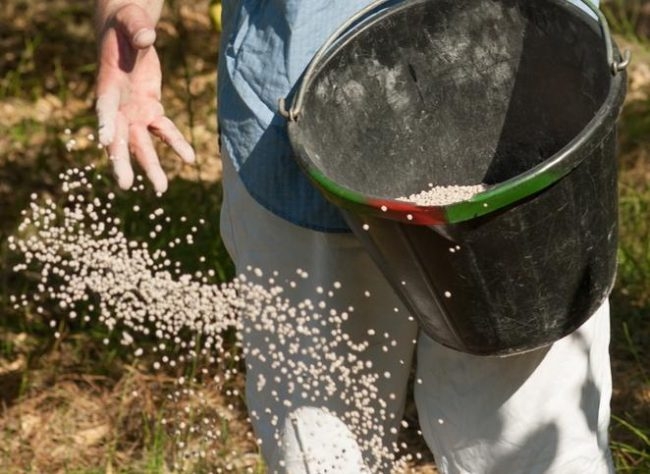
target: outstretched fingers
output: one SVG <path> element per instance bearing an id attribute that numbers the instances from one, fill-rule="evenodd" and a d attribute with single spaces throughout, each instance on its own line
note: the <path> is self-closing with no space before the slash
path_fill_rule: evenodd
<path id="1" fill-rule="evenodd" d="M 108 151 L 114 174 L 120 188 L 125 190 L 130 189 L 134 181 L 134 174 L 130 159 L 128 142 L 129 136 L 128 124 L 126 119 L 123 114 L 118 112 L 115 121 L 115 138 L 108 146 Z"/>
<path id="2" fill-rule="evenodd" d="M 161 116 L 155 120 L 150 124 L 149 129 L 152 133 L 169 145 L 182 160 L 186 163 L 191 164 L 195 162 L 196 158 L 194 150 L 190 144 L 186 140 L 182 134 L 171 120 L 165 116 Z"/>
<path id="3" fill-rule="evenodd" d="M 99 119 L 99 126 L 100 142 L 106 146 L 119 187 L 126 190 L 132 187 L 134 180 L 134 173 L 131 161 L 130 155 L 134 156 L 153 185 L 156 192 L 163 193 L 167 190 L 168 182 L 166 175 L 160 164 L 159 158 L 151 137 L 150 132 L 168 144 L 185 163 L 191 164 L 195 162 L 196 158 L 194 150 L 171 120 L 163 116 L 156 118 L 148 127 L 142 124 L 129 124 L 127 118 L 118 108 L 119 99 L 111 96 L 111 90 L 99 97 L 97 104 L 97 112 Z"/>
<path id="4" fill-rule="evenodd" d="M 167 190 L 168 184 L 167 178 L 164 171 L 161 166 L 160 162 L 149 132 L 145 126 L 132 124 L 130 128 L 130 143 L 132 152 L 147 176 L 153 185 L 156 193 L 163 193 Z"/>
<path id="5" fill-rule="evenodd" d="M 96 103 L 96 112 L 98 119 L 98 126 L 99 140 L 102 145 L 108 147 L 114 141 L 116 134 L 116 124 L 120 102 L 120 96 L 119 91 L 115 88 L 108 88 L 104 90 L 98 89 L 98 95 Z M 102 84 L 101 76 L 98 81 L 100 87 Z"/>

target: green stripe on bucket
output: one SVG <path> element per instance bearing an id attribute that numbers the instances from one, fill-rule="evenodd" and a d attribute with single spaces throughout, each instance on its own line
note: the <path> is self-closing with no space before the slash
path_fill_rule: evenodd
<path id="1" fill-rule="evenodd" d="M 445 214 L 449 223 L 456 223 L 466 221 L 481 216 L 485 215 L 507 206 L 534 194 L 544 189 L 559 180 L 566 173 L 547 171 L 526 178 L 503 183 L 497 186 L 493 189 L 489 189 L 475 196 L 467 201 L 456 203 L 445 207 Z"/>
<path id="2" fill-rule="evenodd" d="M 310 168 L 308 171 L 312 179 L 321 185 L 324 189 L 340 198 L 356 203 L 365 204 L 369 204 L 369 199 L 359 193 L 354 192 L 340 185 L 326 177 L 325 175 L 315 168 Z"/>
<path id="3" fill-rule="evenodd" d="M 569 172 L 572 168 L 551 169 L 539 171 L 532 175 L 528 174 L 499 184 L 492 188 L 478 194 L 469 200 L 445 206 L 432 206 L 424 207 L 413 205 L 413 209 L 409 211 L 415 215 L 420 214 L 424 215 L 429 214 L 426 210 L 438 209 L 442 211 L 437 219 L 441 218 L 447 223 L 458 223 L 489 214 L 528 197 L 548 187 L 556 182 Z M 316 168 L 310 168 L 309 173 L 311 178 L 327 191 L 329 195 L 351 204 L 357 204 L 372 207 L 374 199 L 340 185 L 330 179 Z M 401 201 L 401 205 L 408 204 Z M 384 214 L 383 217 L 392 218 Z"/>

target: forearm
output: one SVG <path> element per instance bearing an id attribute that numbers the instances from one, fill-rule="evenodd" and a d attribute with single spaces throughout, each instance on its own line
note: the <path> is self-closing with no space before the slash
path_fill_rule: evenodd
<path id="1" fill-rule="evenodd" d="M 95 25 L 98 32 L 104 29 L 107 23 L 116 13 L 119 9 L 129 4 L 138 6 L 147 12 L 153 22 L 155 23 L 159 20 L 162 10 L 164 4 L 164 0 L 95 0 Z"/>

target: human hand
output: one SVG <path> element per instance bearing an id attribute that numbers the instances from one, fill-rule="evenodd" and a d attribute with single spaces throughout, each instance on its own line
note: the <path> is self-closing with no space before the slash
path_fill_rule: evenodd
<path id="1" fill-rule="evenodd" d="M 97 100 L 96 109 L 99 125 L 99 140 L 107 149 L 118 184 L 123 189 L 129 189 L 135 180 L 130 155 L 135 158 L 153 185 L 156 192 L 165 192 L 169 184 L 162 168 L 150 134 L 165 141 L 185 163 L 192 163 L 196 160 L 194 151 L 173 122 L 165 115 L 161 100 L 161 89 L 162 77 L 160 60 L 153 45 L 156 37 L 155 22 L 144 8 L 134 2 L 129 2 L 122 6 L 100 26 L 99 67 L 96 89 Z"/>

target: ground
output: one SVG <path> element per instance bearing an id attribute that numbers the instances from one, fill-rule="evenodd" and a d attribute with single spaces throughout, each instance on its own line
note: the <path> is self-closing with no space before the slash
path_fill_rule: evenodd
<path id="1" fill-rule="evenodd" d="M 33 307 L 14 309 L 9 296 L 30 289 L 30 282 L 10 271 L 13 257 L 7 247 L 7 237 L 14 233 L 32 193 L 40 199 L 60 199 L 59 172 L 92 163 L 104 171 L 107 164 L 103 151 L 96 148 L 92 90 L 95 71 L 90 2 L 84 0 L 6 0 L 0 12 L 0 331 L 0 473 L 135 473 L 192 472 L 264 470 L 248 431 L 244 407 L 205 384 L 193 387 L 196 396 L 181 400 L 167 397 L 176 391 L 177 372 L 152 370 L 150 362 L 123 355 L 107 330 L 99 324 L 57 326 L 58 339 L 48 324 L 56 308 L 38 314 Z M 613 298 L 612 347 L 614 383 L 612 445 L 619 472 L 650 473 L 650 384 L 649 363 L 650 331 L 647 319 L 650 312 L 650 225 L 647 219 L 650 203 L 650 55 L 644 33 L 644 18 L 620 1 L 608 3 L 619 43 L 633 50 L 628 96 L 620 127 L 621 266 Z M 218 281 L 232 277 L 232 269 L 218 238 L 219 181 L 221 171 L 216 137 L 215 68 L 219 39 L 208 17 L 208 0 L 169 0 L 160 28 L 160 48 L 166 73 L 164 93 L 166 110 L 192 141 L 200 161 L 196 167 L 183 167 L 161 147 L 165 166 L 175 178 L 163 205 L 179 215 L 194 212 L 208 219 L 195 253 L 183 254 L 182 263 L 190 272 L 202 267 L 198 255 L 208 255 Z M 219 452 L 206 461 L 180 458 L 179 440 L 201 451 L 202 438 L 189 431 L 175 434 L 165 421 L 189 406 L 195 417 L 206 416 L 220 419 Z M 411 451 L 426 453 L 411 472 L 435 472 L 431 457 L 414 429 L 402 433 Z M 128 216 L 132 202 L 125 196 L 124 217 L 130 237 L 148 239 L 147 226 Z M 174 228 L 163 231 L 159 239 L 172 239 L 185 230 Z M 415 423 L 416 416 L 412 401 L 407 408 L 407 418 Z M 96 192 L 106 193 L 113 189 L 109 179 Z M 138 198 L 153 206 L 157 198 L 147 195 Z M 241 388 L 241 378 L 231 386 Z"/>

